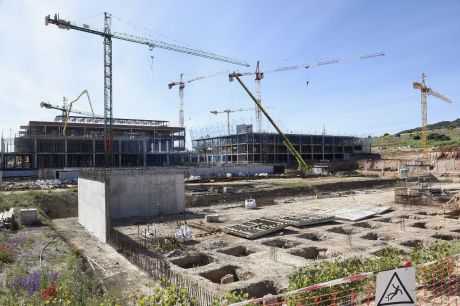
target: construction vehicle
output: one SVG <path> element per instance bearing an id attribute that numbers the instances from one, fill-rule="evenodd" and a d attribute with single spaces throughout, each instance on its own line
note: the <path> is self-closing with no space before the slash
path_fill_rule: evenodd
<path id="1" fill-rule="evenodd" d="M 83 90 L 77 98 L 67 104 L 67 99 L 65 96 L 63 99 L 63 107 L 53 105 L 49 103 L 45 102 L 40 103 L 41 108 L 54 109 L 62 111 L 63 125 L 62 132 L 65 137 L 69 118 L 71 113 L 78 114 L 94 118 L 98 116 L 95 115 L 89 94 L 87 90 Z M 85 94 L 86 94 L 91 111 L 90 113 L 88 112 L 72 109 L 74 103 L 75 103 Z"/>
<path id="2" fill-rule="evenodd" d="M 228 71 L 220 71 L 222 72 L 218 72 L 211 74 L 207 75 L 193 78 L 185 81 L 183 79 L 184 74 L 180 74 L 180 81 L 175 82 L 171 82 L 168 84 L 168 88 L 171 89 L 175 86 L 179 86 L 179 125 L 180 127 L 184 127 L 184 94 L 185 84 L 211 77 L 222 75 L 228 73 Z"/>
<path id="3" fill-rule="evenodd" d="M 413 82 L 413 89 L 419 89 L 421 93 L 421 99 L 422 121 L 422 136 L 423 156 L 423 161 L 429 164 L 429 153 L 428 138 L 427 115 L 427 95 L 433 96 L 443 101 L 448 103 L 452 103 L 452 100 L 436 92 L 426 85 L 425 81 L 426 75 L 422 72 L 422 82 Z"/>
<path id="4" fill-rule="evenodd" d="M 104 12 L 104 31 L 93 29 L 87 24 L 78 25 L 69 21 L 62 19 L 56 13 L 52 19 L 49 14 L 45 18 L 45 25 L 53 24 L 61 29 L 82 31 L 83 32 L 100 36 L 104 38 L 104 121 L 105 167 L 111 167 L 113 158 L 112 149 L 112 134 L 113 118 L 112 95 L 112 38 L 148 46 L 151 50 L 158 48 L 201 57 L 228 63 L 249 67 L 248 63 L 232 58 L 223 56 L 197 49 L 194 49 L 164 42 L 117 32 L 112 32 L 111 26 L 112 20 L 112 15 Z"/>
<path id="5" fill-rule="evenodd" d="M 241 74 L 234 72 L 229 75 L 230 82 L 231 81 L 236 78 L 241 85 L 251 98 L 259 109 L 260 109 L 267 119 L 283 139 L 283 143 L 287 148 L 292 155 L 293 155 L 297 162 L 302 174 L 305 175 L 310 171 L 310 167 L 303 159 L 300 154 L 295 148 L 291 142 L 277 125 L 268 113 L 262 106 L 262 105 L 259 101 L 243 82 L 240 78 Z"/>
<path id="6" fill-rule="evenodd" d="M 361 56 L 357 56 L 319 61 L 312 64 L 295 65 L 282 67 L 277 68 L 265 71 L 260 71 L 260 61 L 257 61 L 256 68 L 255 72 L 246 72 L 238 73 L 242 76 L 251 75 L 255 75 L 255 86 L 256 96 L 260 103 L 262 103 L 261 96 L 261 81 L 264 77 L 266 73 L 270 73 L 288 71 L 295 70 L 301 68 L 309 69 L 317 66 L 321 66 L 340 63 L 358 61 L 378 57 L 386 55 L 380 51 L 379 53 L 375 53 Z M 256 119 L 257 131 L 260 133 L 262 130 L 262 114 L 260 109 L 256 107 L 256 113 L 255 115 Z M 309 84 L 307 80 L 307 89 Z"/>

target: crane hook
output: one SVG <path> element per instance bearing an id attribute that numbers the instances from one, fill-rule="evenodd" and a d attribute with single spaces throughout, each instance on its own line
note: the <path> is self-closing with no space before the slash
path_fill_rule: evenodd
<path id="1" fill-rule="evenodd" d="M 149 51 L 150 49 L 151 55 L 150 54 L 151 62 L 151 67 L 152 79 L 153 81 L 153 69 L 154 59 L 153 46 L 150 46 Z"/>

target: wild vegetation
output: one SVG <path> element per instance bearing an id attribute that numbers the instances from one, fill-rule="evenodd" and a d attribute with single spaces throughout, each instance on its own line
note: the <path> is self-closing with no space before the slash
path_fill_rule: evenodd
<path id="1" fill-rule="evenodd" d="M 331 260 L 318 262 L 300 269 L 290 277 L 289 291 L 328 281 L 341 278 L 347 276 L 368 272 L 385 270 L 400 267 L 404 261 L 410 261 L 414 264 L 430 262 L 435 260 L 441 261 L 455 254 L 458 254 L 459 246 L 458 242 L 440 242 L 438 241 L 427 248 L 420 246 L 416 247 L 411 254 L 405 254 L 399 250 L 391 248 L 384 249 L 376 254 L 374 258 L 356 257 L 344 259 L 337 257 Z M 368 290 L 367 284 L 376 277 L 374 277 L 358 280 L 340 285 L 316 290 L 293 296 L 290 298 L 293 300 L 318 296 L 323 295 L 322 299 L 328 299 L 333 292 L 353 292 L 357 294 Z M 437 275 L 440 282 L 439 276 L 447 277 L 449 271 L 454 267 L 444 262 L 440 262 L 425 269 L 418 269 L 417 277 L 425 283 L 432 281 Z"/>
<path id="2" fill-rule="evenodd" d="M 421 131 L 413 131 L 409 133 L 398 133 L 393 135 L 386 133 L 382 136 L 372 138 L 372 146 L 375 147 L 388 148 L 401 147 L 422 148 Z M 460 145 L 460 128 L 452 128 L 448 129 L 429 130 L 428 142 L 430 147 L 452 146 L 456 146 Z"/>

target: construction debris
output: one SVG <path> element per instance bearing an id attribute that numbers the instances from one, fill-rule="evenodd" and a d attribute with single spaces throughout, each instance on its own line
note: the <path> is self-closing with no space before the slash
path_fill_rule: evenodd
<path id="1" fill-rule="evenodd" d="M 15 219 L 14 208 L 11 208 L 7 211 L 1 212 L 0 215 L 0 229 L 3 228 L 12 229 L 15 225 Z"/>
<path id="2" fill-rule="evenodd" d="M 257 208 L 256 201 L 255 199 L 246 199 L 245 202 L 245 208 L 249 209 L 253 209 Z"/>
<path id="3" fill-rule="evenodd" d="M 180 242 L 186 242 L 192 240 L 192 232 L 189 226 L 185 225 L 181 225 L 179 229 L 175 234 L 175 238 Z"/>

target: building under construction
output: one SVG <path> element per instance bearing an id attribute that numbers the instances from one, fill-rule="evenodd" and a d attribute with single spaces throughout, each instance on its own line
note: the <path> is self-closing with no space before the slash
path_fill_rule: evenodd
<path id="1" fill-rule="evenodd" d="M 296 163 L 295 158 L 288 152 L 287 148 L 283 143 L 282 137 L 276 133 L 268 133 L 264 132 L 260 133 L 253 132 L 252 125 L 238 125 L 235 134 L 220 136 L 201 136 L 192 140 L 193 144 L 193 149 L 199 153 L 199 158 L 201 162 L 210 163 L 253 163 L 276 164 L 292 165 Z M 340 160 L 348 160 L 368 158 L 371 152 L 370 147 L 370 138 L 362 138 L 347 136 L 315 135 L 300 134 L 285 134 L 305 161 L 316 161 L 327 160 L 331 161 Z"/>
<path id="2" fill-rule="evenodd" d="M 71 116 L 68 121 L 66 132 L 63 136 L 63 117 L 58 115 L 54 121 L 30 121 L 28 125 L 22 126 L 18 137 L 14 138 L 14 152 L 5 153 L 2 160 L 4 169 L 20 168 L 24 169 L 63 168 L 76 168 L 103 167 L 105 162 L 104 143 L 104 118 L 99 118 Z M 170 122 L 159 120 L 121 119 L 113 119 L 112 140 L 113 163 L 114 167 L 135 167 L 164 166 L 186 164 L 191 156 L 184 153 L 185 147 L 185 128 L 168 126 Z"/>

